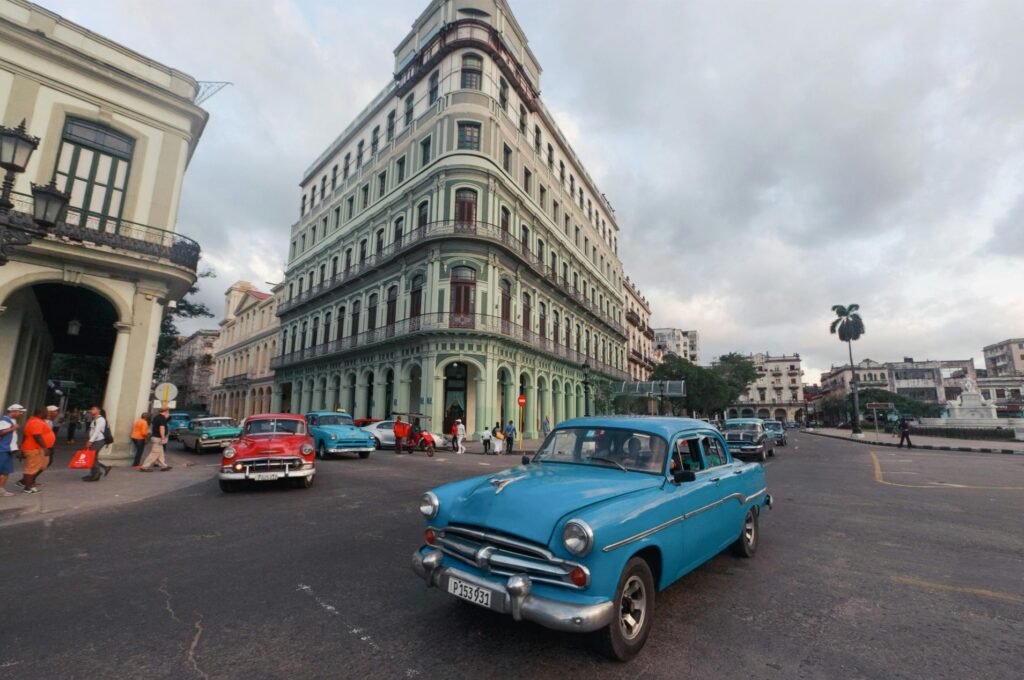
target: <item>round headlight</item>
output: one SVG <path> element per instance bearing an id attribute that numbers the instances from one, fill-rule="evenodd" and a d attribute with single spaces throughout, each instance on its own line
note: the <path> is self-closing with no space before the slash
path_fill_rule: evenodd
<path id="1" fill-rule="evenodd" d="M 311 455 L 315 452 L 313 446 L 307 443 L 302 445 L 301 450 L 302 455 Z"/>
<path id="2" fill-rule="evenodd" d="M 330 438 L 332 441 L 337 440 L 337 436 L 336 434 L 332 434 L 331 433 Z"/>
<path id="3" fill-rule="evenodd" d="M 594 540 L 593 531 L 586 522 L 576 519 L 572 519 L 566 524 L 563 530 L 563 542 L 567 550 L 574 555 L 581 557 L 589 553 L 593 545 Z"/>
<path id="4" fill-rule="evenodd" d="M 437 515 L 439 508 L 439 501 L 436 495 L 432 492 L 426 492 L 422 497 L 419 509 L 425 518 L 432 519 Z"/>
<path id="5" fill-rule="evenodd" d="M 201 435 L 201 439 L 205 440 L 209 438 L 209 435 L 205 433 Z"/>
<path id="6" fill-rule="evenodd" d="M 236 456 L 236 452 L 234 448 L 229 447 L 224 450 L 222 454 L 224 458 L 230 459 Z"/>

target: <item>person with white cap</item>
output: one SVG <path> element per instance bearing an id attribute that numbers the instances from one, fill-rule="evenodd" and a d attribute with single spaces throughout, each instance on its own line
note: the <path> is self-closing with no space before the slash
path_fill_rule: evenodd
<path id="1" fill-rule="evenodd" d="M 46 407 L 46 416 L 45 421 L 52 431 L 56 434 L 61 426 L 60 411 L 59 407 L 55 405 L 50 405 Z M 46 450 L 47 461 L 44 470 L 51 466 L 53 461 L 54 451 L 53 446 Z"/>
<path id="2" fill-rule="evenodd" d="M 13 459 L 18 450 L 18 419 L 24 415 L 26 411 L 25 407 L 16 403 L 9 406 L 5 415 L 0 416 L 0 497 L 10 497 L 14 494 L 6 490 L 5 486 L 9 476 L 14 472 L 14 466 Z"/>
<path id="3" fill-rule="evenodd" d="M 458 450 L 457 451 L 458 455 L 464 454 L 466 450 L 464 444 L 466 433 L 466 429 L 461 419 L 456 419 L 456 433 Z"/>

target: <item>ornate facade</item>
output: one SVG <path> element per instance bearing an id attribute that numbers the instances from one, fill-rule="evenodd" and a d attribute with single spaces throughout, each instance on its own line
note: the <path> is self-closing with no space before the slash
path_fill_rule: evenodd
<path id="1" fill-rule="evenodd" d="M 251 414 L 270 412 L 274 378 L 274 373 L 269 364 L 277 354 L 280 325 L 277 315 L 278 299 L 282 286 L 277 286 L 272 293 L 260 291 L 247 281 L 238 281 L 226 292 L 224 317 L 220 324 L 220 335 L 215 352 L 211 411 L 217 415 L 228 416 L 240 421 Z"/>
<path id="2" fill-rule="evenodd" d="M 628 336 L 628 359 L 630 379 L 636 381 L 649 381 L 654 367 L 654 349 L 655 331 L 650 326 L 651 313 L 650 304 L 628 277 L 623 281 L 624 305 Z"/>
<path id="3" fill-rule="evenodd" d="M 213 373 L 214 348 L 219 336 L 219 330 L 200 330 L 183 339 L 171 356 L 168 369 L 168 380 L 179 389 L 176 401 L 178 409 L 190 408 L 201 410 L 207 410 L 211 403 L 211 381 Z"/>
<path id="4" fill-rule="evenodd" d="M 758 373 L 758 378 L 747 387 L 747 391 L 728 411 L 727 418 L 752 417 L 785 421 L 803 421 L 806 409 L 803 390 L 801 359 L 799 354 L 775 356 L 765 353 L 757 353 L 749 356 Z"/>
<path id="5" fill-rule="evenodd" d="M 297 412 L 313 408 L 345 408 L 358 417 L 384 418 L 395 412 L 421 414 L 435 429 L 447 429 L 460 416 L 472 434 L 519 416 L 518 394 L 527 396 L 522 428 L 527 437 L 535 435 L 545 415 L 553 422 L 584 413 L 591 382 L 628 379 L 618 229 L 613 209 L 587 173 L 539 97 L 540 68 L 507 4 L 500 0 L 434 0 L 396 50 L 395 77 L 310 168 L 302 182 L 301 218 L 292 228 L 281 321 L 280 354 L 272 363 L 276 370 L 274 407 Z"/>

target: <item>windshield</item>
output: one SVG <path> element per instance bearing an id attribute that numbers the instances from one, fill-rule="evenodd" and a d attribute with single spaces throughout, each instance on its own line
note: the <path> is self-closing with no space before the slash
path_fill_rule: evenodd
<path id="1" fill-rule="evenodd" d="M 247 435 L 297 434 L 305 434 L 305 422 L 293 419 L 259 419 L 246 421 L 243 432 Z"/>
<path id="2" fill-rule="evenodd" d="M 191 416 L 187 414 L 171 414 L 168 418 L 168 423 L 172 423 L 184 425 L 187 425 L 190 420 Z"/>
<path id="3" fill-rule="evenodd" d="M 336 425 L 349 426 L 353 425 L 353 419 L 351 416 L 342 414 L 338 414 L 334 415 L 325 415 L 317 416 L 317 425 L 325 426 L 330 425 Z"/>
<path id="4" fill-rule="evenodd" d="M 766 430 L 777 431 L 782 431 L 783 427 L 782 423 L 777 421 L 767 421 L 763 424 Z"/>
<path id="5" fill-rule="evenodd" d="M 549 436 L 536 456 L 534 462 L 575 464 L 608 467 L 619 467 L 633 471 L 658 474 L 664 474 L 667 445 L 664 439 L 651 434 L 624 429 L 600 428 L 566 428 L 556 430 Z"/>
<path id="6" fill-rule="evenodd" d="M 757 424 L 748 422 L 725 422 L 725 431 L 744 431 L 757 432 Z"/>
<path id="7" fill-rule="evenodd" d="M 228 418 L 224 418 L 222 419 L 216 419 L 200 421 L 197 425 L 201 429 L 228 428 L 236 427 L 234 421 Z"/>

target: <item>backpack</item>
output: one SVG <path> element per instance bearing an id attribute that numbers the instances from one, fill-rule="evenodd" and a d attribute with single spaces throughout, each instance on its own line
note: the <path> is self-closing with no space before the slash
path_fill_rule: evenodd
<path id="1" fill-rule="evenodd" d="M 108 423 L 105 427 L 103 434 L 103 440 L 105 445 L 109 445 L 113 443 L 114 439 L 110 429 L 109 424 Z"/>

